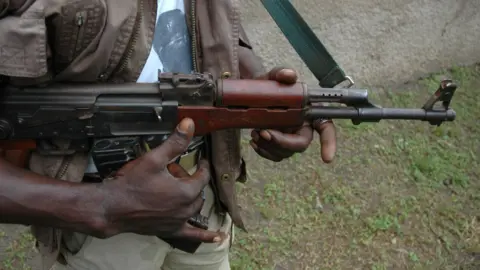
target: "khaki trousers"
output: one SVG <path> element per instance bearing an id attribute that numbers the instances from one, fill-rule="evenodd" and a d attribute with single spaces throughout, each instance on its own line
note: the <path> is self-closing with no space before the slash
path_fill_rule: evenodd
<path id="1" fill-rule="evenodd" d="M 230 266 L 228 254 L 230 245 L 233 241 L 233 228 L 231 219 L 229 215 L 221 216 L 216 214 L 214 210 L 214 195 L 211 187 L 207 186 L 205 190 L 205 195 L 206 199 L 202 210 L 202 214 L 209 217 L 209 230 L 225 232 L 229 236 L 220 244 L 210 244 L 202 243 L 195 253 L 191 254 L 172 248 L 169 244 L 154 236 L 145 236 L 129 233 L 117 235 L 107 239 L 100 239 L 88 236 L 85 242 L 79 252 L 75 254 L 64 254 L 67 265 L 63 265 L 57 262 L 51 270 L 168 270 L 172 269 L 179 270 L 187 269 L 196 270 L 229 270 Z"/>

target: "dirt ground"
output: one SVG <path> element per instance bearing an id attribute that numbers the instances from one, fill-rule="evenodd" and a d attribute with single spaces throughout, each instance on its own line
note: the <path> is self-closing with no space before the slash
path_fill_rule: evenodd
<path id="1" fill-rule="evenodd" d="M 239 185 L 239 196 L 249 232 L 237 232 L 231 260 L 233 269 L 249 270 L 270 269 L 480 269 L 480 167 L 478 163 L 480 156 L 480 126 L 478 121 L 480 113 L 480 66 L 456 68 L 437 76 L 433 76 L 404 86 L 402 90 L 378 89 L 372 93 L 374 101 L 384 106 L 398 106 L 419 107 L 437 87 L 440 77 L 447 74 L 457 81 L 460 86 L 452 104 L 457 113 L 457 121 L 436 127 L 423 122 L 401 121 L 385 121 L 354 126 L 348 121 L 338 121 L 338 153 L 334 164 L 324 165 L 319 158 L 319 145 L 316 141 L 307 152 L 280 163 L 269 162 L 258 157 L 248 146 L 248 136 L 244 136 L 245 154 L 248 163 L 249 179 L 246 185 Z M 38 261 L 31 237 L 24 227 L 2 226 L 0 236 L 0 269 L 38 269 Z"/>

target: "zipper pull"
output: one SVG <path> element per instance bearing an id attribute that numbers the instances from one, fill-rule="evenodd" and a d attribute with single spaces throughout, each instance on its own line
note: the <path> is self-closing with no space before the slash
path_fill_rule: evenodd
<path id="1" fill-rule="evenodd" d="M 77 13 L 76 16 L 75 21 L 76 19 L 76 24 L 79 28 L 80 27 L 84 24 L 84 17 L 83 17 L 82 13 Z"/>

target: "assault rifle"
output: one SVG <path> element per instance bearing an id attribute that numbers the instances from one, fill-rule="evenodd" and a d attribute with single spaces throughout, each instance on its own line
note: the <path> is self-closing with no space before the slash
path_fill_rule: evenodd
<path id="1" fill-rule="evenodd" d="M 31 149 L 46 155 L 69 155 L 78 151 L 89 152 L 100 175 L 107 176 L 150 149 L 160 145 L 184 117 L 192 118 L 195 124 L 195 135 L 203 135 L 223 129 L 245 129 L 252 128 L 271 129 L 300 127 L 304 122 L 319 119 L 351 119 L 355 125 L 364 122 L 375 122 L 385 119 L 423 120 L 433 125 L 455 120 L 455 112 L 448 107 L 457 86 L 449 80 L 442 81 L 438 89 L 421 109 L 382 108 L 371 103 L 368 98 L 368 91 L 361 89 L 340 89 L 309 87 L 303 83 L 284 85 L 269 80 L 243 80 L 221 79 L 215 81 L 210 74 L 191 74 L 159 73 L 159 83 L 140 83 L 100 85 L 96 84 L 70 84 L 36 88 L 2 88 L 0 99 L 0 150 L 18 150 L 17 165 L 26 161 L 27 154 Z M 194 252 L 200 243 L 193 243 L 164 239 L 172 245 L 187 252 Z M 199 214 L 190 219 L 188 223 L 203 229 L 208 229 L 208 219 Z M 70 149 L 59 149 L 49 142 L 53 139 L 71 139 Z M 336 103 L 344 106 L 324 106 Z"/>
<path id="2" fill-rule="evenodd" d="M 309 87 L 303 83 L 285 85 L 266 80 L 253 80 L 213 79 L 209 73 L 182 74 L 172 73 L 159 73 L 159 83 L 134 83 L 113 85 L 83 84 L 54 85 L 40 88 L 6 88 L 1 91 L 0 104 L 0 149 L 34 150 L 49 155 L 65 155 L 80 151 L 90 151 L 99 172 L 105 174 L 111 173 L 113 163 L 118 169 L 144 147 L 156 147 L 172 131 L 180 120 L 187 117 L 195 122 L 195 135 L 203 135 L 222 129 L 249 129 L 254 128 L 267 129 L 292 128 L 301 126 L 303 122 L 318 119 L 351 119 L 354 124 L 365 122 L 377 122 L 384 119 L 425 121 L 432 125 L 440 125 L 445 121 L 454 121 L 456 114 L 449 106 L 456 88 L 455 84 L 449 80 L 442 81 L 438 89 L 421 108 L 385 108 L 372 104 L 365 89 L 350 89 Z M 59 138 L 72 140 L 70 149 L 63 150 L 52 148 L 46 141 Z M 330 106 L 337 103 L 342 106 Z"/>

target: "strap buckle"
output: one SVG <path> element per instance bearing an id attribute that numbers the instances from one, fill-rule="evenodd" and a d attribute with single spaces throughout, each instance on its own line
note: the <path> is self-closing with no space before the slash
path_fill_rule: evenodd
<path id="1" fill-rule="evenodd" d="M 333 87 L 335 88 L 350 88 L 355 85 L 355 83 L 352 77 L 348 76 L 345 76 L 345 79 L 341 82 L 338 84 Z"/>

